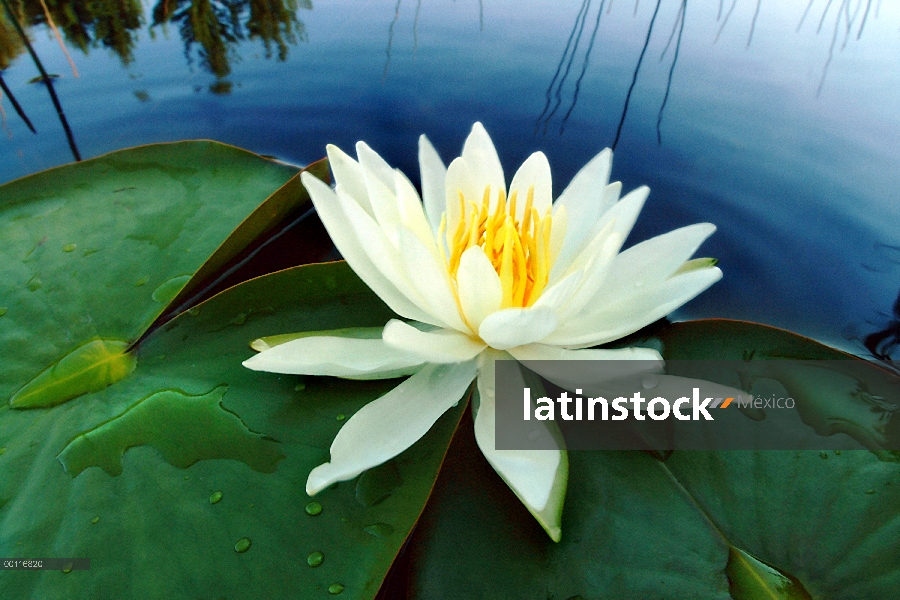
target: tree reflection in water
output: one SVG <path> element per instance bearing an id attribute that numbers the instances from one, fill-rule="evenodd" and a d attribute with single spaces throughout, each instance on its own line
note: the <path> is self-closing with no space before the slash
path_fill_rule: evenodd
<path id="1" fill-rule="evenodd" d="M 21 38 L 17 34 L 12 24 L 9 22 L 4 10 L 0 7 L 0 72 L 9 67 L 16 58 L 25 51 Z M 21 12 L 21 5 L 13 0 L 10 5 L 14 12 L 20 12 L 19 19 L 23 19 Z"/>
<path id="2" fill-rule="evenodd" d="M 154 37 L 154 27 L 175 24 L 185 45 L 185 53 L 190 63 L 196 54 L 200 68 L 221 79 L 230 73 L 236 45 L 243 40 L 262 40 L 266 58 L 276 57 L 282 61 L 287 58 L 289 46 L 306 40 L 305 26 L 295 15 L 299 9 L 312 10 L 312 0 L 159 0 L 151 10 L 150 35 Z M 134 61 L 134 48 L 138 40 L 138 32 L 145 24 L 144 8 L 139 0 L 45 0 L 48 12 L 68 45 L 77 48 L 87 55 L 91 48 L 106 48 L 116 54 L 125 66 Z M 24 51 L 11 26 L 0 16 L 0 70 L 4 69 Z M 19 13 L 21 22 L 30 27 L 48 25 L 40 0 L 10 0 L 13 10 Z M 230 86 L 214 84 L 210 89 L 216 93 L 228 93 Z"/>
<path id="3" fill-rule="evenodd" d="M 299 9 L 312 10 L 312 0 L 160 0 L 153 9 L 153 26 L 163 25 L 170 22 L 178 25 L 189 61 L 193 46 L 197 44 L 201 67 L 221 79 L 230 73 L 230 62 L 234 45 L 245 39 L 258 39 L 263 42 L 266 58 L 271 58 L 275 48 L 278 60 L 283 61 L 288 57 L 288 46 L 306 40 L 305 26 L 295 15 Z M 229 93 L 231 86 L 214 85 L 210 89 L 215 93 Z"/>

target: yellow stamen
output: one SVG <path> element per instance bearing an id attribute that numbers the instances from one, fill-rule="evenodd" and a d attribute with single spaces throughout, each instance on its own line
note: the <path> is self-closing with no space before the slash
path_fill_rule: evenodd
<path id="1" fill-rule="evenodd" d="M 458 192 L 460 205 L 459 219 L 451 236 L 447 232 L 448 224 L 446 214 L 442 217 L 438 232 L 439 239 L 446 239 L 447 247 L 445 252 L 443 244 L 439 244 L 441 256 L 447 266 L 451 280 L 455 283 L 462 254 L 470 247 L 480 246 L 498 274 L 503 292 L 502 308 L 532 306 L 547 286 L 553 258 L 550 254 L 550 240 L 552 228 L 552 213 L 549 209 L 542 217 L 534 206 L 534 186 L 529 187 L 521 220 L 516 219 L 517 191 L 512 192 L 508 200 L 504 189 L 498 190 L 495 205 L 491 211 L 491 188 L 487 186 L 479 203 L 467 200 L 462 192 Z"/>

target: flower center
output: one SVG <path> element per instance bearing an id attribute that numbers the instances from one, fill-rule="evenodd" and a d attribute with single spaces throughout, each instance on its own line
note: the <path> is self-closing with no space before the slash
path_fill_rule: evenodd
<path id="1" fill-rule="evenodd" d="M 542 217 L 533 206 L 534 186 L 529 188 L 521 221 L 516 216 L 517 191 L 513 192 L 507 201 L 505 190 L 499 190 L 493 211 L 490 206 L 491 190 L 489 185 L 485 190 L 480 204 L 465 198 L 462 192 L 458 192 L 460 205 L 460 219 L 453 233 L 446 232 L 446 213 L 442 219 L 439 233 L 446 236 L 450 256 L 443 256 L 449 272 L 455 283 L 462 255 L 469 247 L 480 246 L 500 277 L 503 293 L 502 308 L 532 306 L 547 285 L 552 262 L 550 247 L 552 221 L 551 208 Z"/>

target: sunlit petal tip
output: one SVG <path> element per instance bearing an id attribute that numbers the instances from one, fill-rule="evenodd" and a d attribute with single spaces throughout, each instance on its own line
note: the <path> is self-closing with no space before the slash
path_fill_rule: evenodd
<path id="1" fill-rule="evenodd" d="M 335 483 L 353 478 L 362 473 L 339 473 L 329 461 L 316 467 L 310 473 L 306 485 L 306 493 L 310 496 L 315 496 L 323 490 Z"/>
<path id="2" fill-rule="evenodd" d="M 340 148 L 333 144 L 326 144 L 326 153 L 330 162 L 334 162 L 336 159 L 341 160 L 348 160 L 354 162 L 358 162 L 350 156 Z"/>
<path id="3" fill-rule="evenodd" d="M 505 190 L 506 186 L 502 166 L 495 147 L 488 133 L 480 122 L 476 122 L 473 126 L 471 132 L 465 141 L 461 157 L 468 165 L 474 177 L 473 182 L 478 189 L 476 199 L 479 197 L 485 186 L 490 185 L 493 190 Z"/>
<path id="4" fill-rule="evenodd" d="M 718 264 L 718 259 L 705 257 L 703 258 L 698 258 L 686 261 L 673 275 L 678 275 L 697 270 L 706 269 L 714 267 Z"/>
<path id="5" fill-rule="evenodd" d="M 549 162 L 545 154 L 539 151 L 532 154 L 525 160 L 516 172 L 510 185 L 509 197 L 516 193 L 518 198 L 516 219 L 522 219 L 528 199 L 530 197 L 534 207 L 542 216 L 552 203 L 552 176 Z"/>
<path id="6" fill-rule="evenodd" d="M 301 181 L 309 193 L 314 202 L 319 199 L 336 197 L 331 187 L 327 184 L 307 171 L 305 171 L 300 173 Z"/>
<path id="7" fill-rule="evenodd" d="M 262 352 L 271 348 L 263 339 L 257 339 L 250 342 L 250 347 L 258 352 Z"/>

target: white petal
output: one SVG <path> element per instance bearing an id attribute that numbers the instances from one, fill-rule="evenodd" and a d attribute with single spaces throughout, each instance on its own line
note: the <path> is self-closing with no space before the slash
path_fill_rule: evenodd
<path id="1" fill-rule="evenodd" d="M 561 323 L 565 323 L 574 315 L 579 313 L 585 305 L 594 299 L 598 291 L 603 285 L 610 267 L 623 241 L 622 237 L 616 232 L 614 222 L 608 221 L 604 229 L 598 232 L 570 265 L 565 275 L 567 279 L 576 273 L 581 275 L 578 288 L 566 298 L 566 304 L 558 306 L 557 315 Z"/>
<path id="2" fill-rule="evenodd" d="M 401 226 L 399 209 L 395 191 L 394 170 L 375 152 L 363 142 L 359 142 L 356 147 L 360 165 L 364 173 L 369 199 L 375 219 L 390 238 L 396 229 Z"/>
<path id="3" fill-rule="evenodd" d="M 588 303 L 596 301 L 598 294 L 604 287 L 610 270 L 616 258 L 623 241 L 620 235 L 614 231 L 611 222 L 607 230 L 599 234 L 577 261 L 570 269 L 583 274 L 581 284 L 557 314 L 561 322 L 565 322 L 574 315 L 579 313 Z M 586 264 L 581 263 L 586 258 Z"/>
<path id="4" fill-rule="evenodd" d="M 579 246 L 575 247 L 565 256 L 561 253 L 552 267 L 550 282 L 557 280 L 569 272 L 571 265 L 580 259 L 592 240 L 611 223 L 613 223 L 613 231 L 621 237 L 622 241 L 626 240 L 649 194 L 649 187 L 642 186 L 626 195 L 604 214 L 591 230 L 587 237 Z"/>
<path id="5" fill-rule="evenodd" d="M 417 370 L 425 361 L 420 357 L 390 346 L 380 339 L 364 339 L 328 336 L 313 336 L 293 340 L 269 348 L 243 362 L 244 366 L 252 370 L 278 373 L 329 376 L 358 379 L 376 379 L 397 377 Z"/>
<path id="6" fill-rule="evenodd" d="M 361 166 L 351 157 L 336 146 L 330 144 L 326 146 L 329 164 L 334 174 L 336 188 L 342 190 L 368 212 L 372 214 L 371 205 L 369 201 L 364 172 Z"/>
<path id="7" fill-rule="evenodd" d="M 376 152 L 364 142 L 360 141 L 356 145 L 357 154 L 361 167 L 377 178 L 384 187 L 393 188 L 394 173 L 394 169 Z"/>
<path id="8" fill-rule="evenodd" d="M 550 239 L 550 250 L 551 262 L 555 264 L 558 259 L 567 236 L 568 224 L 568 214 L 565 207 L 561 207 L 553 216 Z M 551 282 L 554 280 L 553 275 L 553 269 L 551 266 Z"/>
<path id="9" fill-rule="evenodd" d="M 610 221 L 614 223 L 614 231 L 620 235 L 623 240 L 627 239 L 639 215 L 650 192 L 649 186 L 641 186 L 627 194 L 606 212 L 602 216 L 595 229 L 597 231 L 601 230 Z"/>
<path id="10" fill-rule="evenodd" d="M 384 340 L 388 345 L 420 358 L 425 362 L 434 363 L 452 363 L 465 362 L 473 359 L 486 348 L 485 344 L 457 331 L 445 329 L 438 329 L 430 331 L 424 331 L 398 320 L 392 320 L 387 323 L 382 334 Z"/>
<path id="11" fill-rule="evenodd" d="M 646 285 L 653 285 L 671 276 L 694 254 L 699 247 L 716 229 L 714 225 L 707 223 L 701 223 L 678 229 L 642 242 L 619 254 L 612 265 L 606 284 L 598 301 L 611 301 L 619 298 L 624 294 L 631 294 L 637 280 Z"/>
<path id="12" fill-rule="evenodd" d="M 650 289 L 639 288 L 640 291 L 623 298 L 617 303 L 610 305 L 600 303 L 586 307 L 582 313 L 571 318 L 545 339 L 543 343 L 573 348 L 595 346 L 619 339 L 665 316 L 695 297 L 721 278 L 722 274 L 718 268 L 713 267 L 677 275 Z"/>
<path id="13" fill-rule="evenodd" d="M 534 308 L 545 307 L 552 309 L 557 315 L 561 307 L 565 305 L 580 286 L 583 275 L 581 272 L 574 272 L 561 281 L 548 287 L 540 296 L 533 306 Z"/>
<path id="14" fill-rule="evenodd" d="M 484 319 L 489 315 L 499 310 L 502 303 L 503 294 L 501 281 L 493 266 L 480 246 L 472 246 L 462 253 L 457 274 L 457 283 L 459 300 L 463 312 L 469 325 L 477 331 Z"/>
<path id="15" fill-rule="evenodd" d="M 500 189 L 506 191 L 506 186 L 502 166 L 492 141 L 481 123 L 476 122 L 465 142 L 461 157 L 467 164 L 474 178 L 475 187 L 479 188 L 479 193 L 483 193 L 484 188 L 490 185 L 494 197 Z M 480 194 L 474 201 L 481 202 Z"/>
<path id="16" fill-rule="evenodd" d="M 427 249 L 437 256 L 438 250 L 435 240 L 435 235 L 426 217 L 422 203 L 413 185 L 401 171 L 395 170 L 395 193 L 397 198 L 400 216 L 403 227 L 412 232 Z"/>
<path id="17" fill-rule="evenodd" d="M 385 278 L 417 308 L 418 316 L 413 319 L 446 328 L 447 323 L 435 313 L 434 303 L 422 296 L 407 270 L 407 265 L 413 260 L 399 248 L 401 238 L 410 238 L 415 241 L 415 236 L 401 227 L 394 232 L 398 240 L 396 247 L 387 237 L 385 233 L 373 219 L 351 200 L 347 200 L 341 193 L 337 197 L 351 227 L 351 234 L 356 240 L 365 240 L 365 252 L 370 261 Z M 422 249 L 422 253 L 431 258 L 427 250 Z M 416 281 L 422 279 L 416 273 Z M 435 293 L 433 289 L 429 293 Z"/>
<path id="18" fill-rule="evenodd" d="M 337 194 L 327 185 L 310 174 L 305 172 L 300 174 L 302 182 L 308 191 L 318 214 L 336 247 L 352 269 L 392 310 L 401 316 L 415 320 L 430 322 L 434 319 L 413 303 L 373 262 L 366 247 L 363 246 L 342 206 Z M 359 210 L 368 216 L 364 209 L 357 204 Z"/>
<path id="19" fill-rule="evenodd" d="M 437 152 L 426 136 L 422 135 L 419 139 L 419 159 L 422 195 L 425 211 L 433 231 L 437 233 L 442 215 L 446 210 L 446 190 L 445 185 L 447 173 L 447 169 Z"/>
<path id="20" fill-rule="evenodd" d="M 455 158 L 448 167 L 445 183 L 445 202 L 447 218 L 446 229 L 446 234 L 449 246 L 453 234 L 461 218 L 459 193 L 461 192 L 467 204 L 466 209 L 470 210 L 468 204 L 473 202 L 480 205 L 486 187 L 476 185 L 475 177 L 466 161 L 461 158 Z M 497 190 L 491 187 L 492 201 L 496 201 Z"/>
<path id="21" fill-rule="evenodd" d="M 313 469 L 308 478 L 306 492 L 313 496 L 335 482 L 351 479 L 368 469 L 383 463 L 404 451 L 423 436 L 443 413 L 459 401 L 476 375 L 475 362 L 448 365 L 428 365 L 385 395 L 367 404 L 351 417 L 338 433 L 330 448 L 331 460 Z"/>
<path id="22" fill-rule="evenodd" d="M 607 185 L 611 168 L 612 152 L 608 148 L 596 156 L 578 172 L 554 204 L 554 213 L 564 208 L 572 219 L 571 225 L 568 229 L 559 259 L 565 262 L 571 260 L 577 249 L 581 248 L 592 228 L 603 214 L 616 202 L 621 184 L 613 184 L 617 187 Z"/>
<path id="23" fill-rule="evenodd" d="M 615 379 L 639 374 L 664 372 L 664 362 L 660 354 L 654 349 L 640 348 L 570 350 L 543 344 L 531 344 L 510 350 L 510 354 L 529 368 L 548 380 L 567 390 L 583 389 L 588 391 L 593 386 Z M 591 361 L 595 363 L 588 368 L 576 361 Z M 621 361 L 631 361 L 634 367 L 628 368 Z"/>
<path id="24" fill-rule="evenodd" d="M 509 191 L 510 199 L 515 192 L 517 196 L 516 219 L 522 220 L 529 190 L 533 185 L 534 191 L 533 207 L 537 209 L 539 216 L 543 217 L 547 210 L 551 208 L 552 202 L 552 185 L 551 170 L 546 156 L 541 152 L 535 152 L 522 164 L 514 176 Z"/>
<path id="25" fill-rule="evenodd" d="M 562 193 L 557 200 L 555 209 L 564 206 L 579 225 L 592 226 L 602 214 L 612 206 L 611 202 L 607 205 L 611 198 L 603 193 L 607 186 L 611 169 L 612 153 L 610 149 L 605 149 L 597 155 L 583 167 L 579 171 Z M 585 230 L 582 235 L 586 234 Z"/>
<path id="26" fill-rule="evenodd" d="M 490 346 L 495 349 L 502 350 L 542 340 L 554 331 L 557 326 L 557 320 L 553 309 L 544 306 L 538 307 L 534 306 L 529 308 L 509 308 L 501 310 L 490 315 L 483 321 L 479 329 L 479 336 Z"/>
<path id="27" fill-rule="evenodd" d="M 509 351 L 514 358 L 521 361 L 572 361 L 589 360 L 593 361 L 616 360 L 652 361 L 661 363 L 663 359 L 657 350 L 650 348 L 592 349 L 580 349 L 574 350 L 537 343 L 516 348 Z"/>
<path id="28" fill-rule="evenodd" d="M 604 189 L 603 198 L 601 204 L 602 208 L 599 213 L 601 216 L 611 208 L 619 201 L 621 192 L 622 185 L 619 181 L 608 184 Z"/>
<path id="29" fill-rule="evenodd" d="M 422 308 L 428 311 L 441 326 L 468 333 L 472 333 L 463 321 L 455 297 L 451 288 L 451 281 L 446 266 L 441 259 L 428 249 L 408 230 L 402 229 L 400 233 L 400 255 L 408 280 L 423 300 Z"/>
<path id="30" fill-rule="evenodd" d="M 568 460 L 564 450 L 497 450 L 495 438 L 495 377 L 494 358 L 485 358 L 482 362 L 477 383 L 479 392 L 474 427 L 476 442 L 490 464 L 555 542 L 561 539 L 561 517 L 568 475 Z"/>

